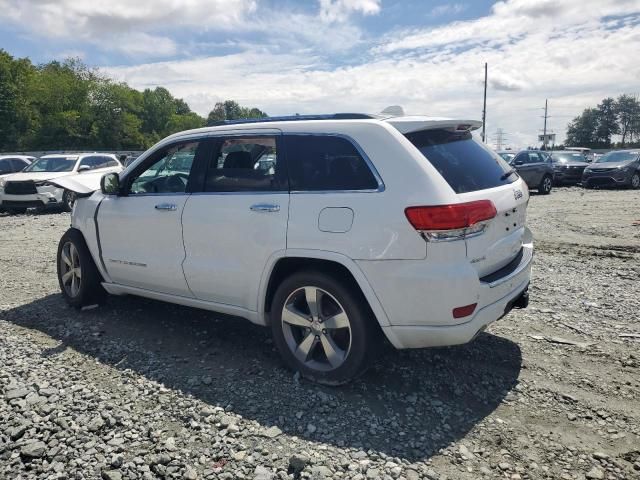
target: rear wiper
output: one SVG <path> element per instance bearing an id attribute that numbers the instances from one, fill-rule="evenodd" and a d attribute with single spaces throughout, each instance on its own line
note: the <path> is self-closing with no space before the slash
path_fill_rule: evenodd
<path id="1" fill-rule="evenodd" d="M 511 169 L 503 174 L 500 178 L 500 180 L 504 180 L 506 179 L 513 174 L 517 172 L 516 169 L 512 168 Z"/>

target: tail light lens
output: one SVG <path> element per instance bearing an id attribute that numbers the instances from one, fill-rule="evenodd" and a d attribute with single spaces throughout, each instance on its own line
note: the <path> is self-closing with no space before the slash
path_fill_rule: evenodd
<path id="1" fill-rule="evenodd" d="M 455 240 L 477 235 L 483 233 L 489 221 L 497 215 L 497 211 L 492 201 L 488 200 L 475 201 L 448 205 L 426 206 L 409 207 L 405 209 L 405 215 L 413 227 L 424 235 L 427 240 L 438 241 Z"/>
<path id="2" fill-rule="evenodd" d="M 469 305 L 455 308 L 452 311 L 453 318 L 462 318 L 472 315 L 475 310 L 477 306 L 477 302 Z"/>

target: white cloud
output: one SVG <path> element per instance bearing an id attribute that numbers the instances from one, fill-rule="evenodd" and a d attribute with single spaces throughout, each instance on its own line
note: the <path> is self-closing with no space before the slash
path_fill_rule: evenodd
<path id="1" fill-rule="evenodd" d="M 91 43 L 106 51 L 114 49 L 130 56 L 163 56 L 175 54 L 177 46 L 169 35 L 177 30 L 189 28 L 199 31 L 211 29 L 228 30 L 242 23 L 247 16 L 254 12 L 257 6 L 257 0 L 189 0 L 183 1 L 165 0 L 0 0 L 0 17 L 31 30 L 37 35 L 48 38 L 81 41 Z"/>
<path id="2" fill-rule="evenodd" d="M 446 3 L 433 7 L 430 13 L 430 17 L 437 17 L 445 15 L 455 15 L 460 13 L 467 9 L 467 4 L 455 3 Z"/>
<path id="3" fill-rule="evenodd" d="M 345 21 L 352 13 L 357 12 L 366 15 L 379 14 L 381 7 L 381 0 L 319 0 L 320 6 L 320 17 L 323 21 L 328 22 Z"/>
<path id="4" fill-rule="evenodd" d="M 545 98 L 549 98 L 551 120 L 548 127 L 557 132 L 561 141 L 568 121 L 585 107 L 596 104 L 604 97 L 625 92 L 637 92 L 640 65 L 630 53 L 640 51 L 640 15 L 624 15 L 634 11 L 627 3 L 603 1 L 596 11 L 578 16 L 563 3 L 562 12 L 544 3 L 535 10 L 530 2 L 516 1 L 497 4 L 490 16 L 476 20 L 455 23 L 436 29 L 437 35 L 427 35 L 429 41 L 404 48 L 377 48 L 348 65 L 334 67 L 322 52 L 311 49 L 306 57 L 296 51 L 280 53 L 248 46 L 247 52 L 231 55 L 106 69 L 109 74 L 140 88 L 165 84 L 175 95 L 185 98 L 197 112 L 206 115 L 216 101 L 232 98 L 244 104 L 258 107 L 272 115 L 296 113 L 347 111 L 376 112 L 391 104 L 402 104 L 408 112 L 479 119 L 482 110 L 483 64 L 489 62 L 488 135 L 500 127 L 507 132 L 514 146 L 534 144 L 542 122 L 541 116 Z M 548 15 L 563 16 L 550 21 L 552 26 L 531 28 L 521 15 Z M 406 43 L 408 38 L 420 38 L 425 32 L 414 31 L 393 41 Z M 617 19 L 602 18 L 613 13 L 624 16 Z M 382 46 L 387 47 L 393 42 L 387 38 Z"/>

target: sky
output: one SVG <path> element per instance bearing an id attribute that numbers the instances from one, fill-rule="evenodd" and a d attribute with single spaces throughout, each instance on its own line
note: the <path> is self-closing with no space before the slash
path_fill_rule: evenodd
<path id="1" fill-rule="evenodd" d="M 453 0 L 191 0 L 0 0 L 0 47 L 17 57 L 29 57 L 36 63 L 76 56 L 114 79 L 140 89 L 163 86 L 188 102 L 192 109 L 205 117 L 216 102 L 232 98 L 245 106 L 257 107 L 271 115 L 343 112 L 377 113 L 389 105 L 401 105 L 406 113 L 476 119 L 481 119 L 485 61 L 488 65 L 487 138 L 491 144 L 501 128 L 506 145 L 515 148 L 537 144 L 537 135 L 542 131 L 545 98 L 549 100 L 548 127 L 563 141 L 567 123 L 586 107 L 594 106 L 605 97 L 640 93 L 640 0 Z"/>

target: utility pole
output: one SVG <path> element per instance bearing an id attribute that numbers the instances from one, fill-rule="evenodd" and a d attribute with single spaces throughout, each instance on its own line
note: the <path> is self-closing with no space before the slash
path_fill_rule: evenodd
<path id="1" fill-rule="evenodd" d="M 482 113 L 482 141 L 485 142 L 486 126 L 486 106 L 487 84 L 487 64 L 485 61 L 484 71 L 485 69 L 484 88 L 483 110 Z"/>
<path id="2" fill-rule="evenodd" d="M 544 118 L 543 141 L 543 150 L 546 150 L 547 142 L 547 135 L 546 137 L 547 129 L 547 123 L 548 113 L 547 115 L 548 109 L 548 99 L 545 99 L 545 106 L 544 111 L 545 109 Z"/>

